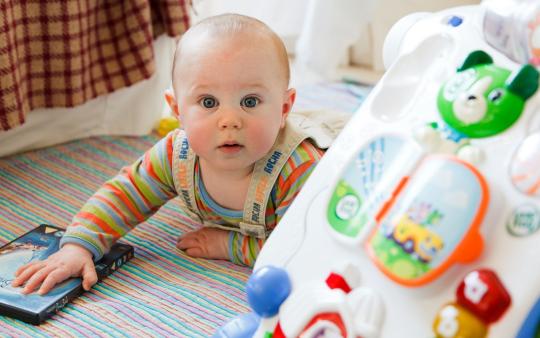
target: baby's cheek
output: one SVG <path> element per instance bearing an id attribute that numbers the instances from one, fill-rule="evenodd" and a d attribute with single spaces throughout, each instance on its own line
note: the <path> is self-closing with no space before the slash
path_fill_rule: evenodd
<path id="1" fill-rule="evenodd" d="M 275 128 L 270 128 L 262 126 L 258 128 L 252 128 L 249 133 L 248 137 L 250 141 L 254 146 L 257 152 L 264 153 L 269 151 L 273 145 L 277 137 L 277 134 L 279 130 L 275 130 Z"/>
<path id="2" fill-rule="evenodd" d="M 212 139 L 209 132 L 207 128 L 186 128 L 186 133 L 190 147 L 193 149 L 196 154 L 201 154 L 211 147 L 211 141 Z"/>

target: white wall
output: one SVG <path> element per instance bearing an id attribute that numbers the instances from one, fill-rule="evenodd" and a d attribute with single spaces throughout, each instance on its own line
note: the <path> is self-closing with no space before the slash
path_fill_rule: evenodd
<path id="1" fill-rule="evenodd" d="M 226 13 L 236 13 L 255 17 L 264 22 L 268 25 L 283 39 L 290 54 L 294 54 L 294 47 L 303 25 L 305 14 L 309 0 L 296 0 L 292 1 L 286 0 L 273 0 L 269 1 L 257 0 L 201 0 L 194 3 L 195 8 L 194 23 L 209 16 Z"/>
<path id="2" fill-rule="evenodd" d="M 402 17 L 413 12 L 426 11 L 438 11 L 446 8 L 480 3 L 480 0 L 292 0 L 202 0 L 194 2 L 196 14 L 194 21 L 213 15 L 230 12 L 253 16 L 268 24 L 284 41 L 289 54 L 297 56 L 293 68 L 293 80 L 296 73 L 302 73 L 302 78 L 314 82 L 340 78 L 336 68 L 341 64 L 361 66 L 376 74 L 369 76 L 376 79 L 384 70 L 382 59 L 382 49 L 385 37 L 392 25 Z"/>

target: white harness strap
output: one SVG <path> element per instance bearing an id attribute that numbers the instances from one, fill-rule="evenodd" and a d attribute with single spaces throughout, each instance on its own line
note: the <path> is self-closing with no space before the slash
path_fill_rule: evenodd
<path id="1" fill-rule="evenodd" d="M 243 221 L 239 224 L 241 233 L 260 238 L 266 238 L 267 234 L 265 224 L 265 216 L 266 208 L 270 194 L 279 174 L 291 155 L 303 140 L 307 139 L 307 135 L 299 131 L 291 124 L 287 122 L 285 127 L 279 134 L 274 146 L 266 156 L 255 163 L 253 172 L 246 198 L 243 211 Z"/>
<path id="2" fill-rule="evenodd" d="M 196 204 L 193 180 L 194 182 L 195 164 L 195 160 L 196 156 L 189 146 L 187 138 L 184 131 L 180 130 L 173 146 L 173 157 L 172 161 L 173 173 L 173 180 L 184 210 L 192 219 L 197 220 L 201 223 L 203 223 L 200 213 Z"/>

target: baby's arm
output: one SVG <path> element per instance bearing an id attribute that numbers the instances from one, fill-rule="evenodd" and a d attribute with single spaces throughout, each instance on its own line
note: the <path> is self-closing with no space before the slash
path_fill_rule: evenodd
<path id="1" fill-rule="evenodd" d="M 82 285 L 85 290 L 89 290 L 97 281 L 97 276 L 94 265 L 91 252 L 81 246 L 74 244 L 66 244 L 57 252 L 50 256 L 46 260 L 32 262 L 21 267 L 15 273 L 16 278 L 12 282 L 12 287 L 17 287 L 27 283 L 22 290 L 22 294 L 27 294 L 32 292 L 40 285 L 38 292 L 41 295 L 45 294 L 51 290 L 55 285 L 71 277 L 82 277 L 83 281 Z"/>
<path id="2" fill-rule="evenodd" d="M 130 166 L 123 168 L 119 174 L 107 182 L 92 196 L 75 216 L 63 237 L 60 244 L 72 243 L 82 246 L 92 253 L 95 261 L 99 260 L 110 248 L 115 241 L 126 234 L 137 225 L 143 222 L 158 210 L 165 203 L 177 195 L 172 178 L 172 149 L 175 135 L 171 133 L 159 142 L 134 163 Z"/>
<path id="3" fill-rule="evenodd" d="M 93 262 L 99 260 L 110 248 L 114 242 L 138 224 L 144 221 L 154 213 L 165 203 L 176 195 L 172 175 L 172 145 L 176 134 L 171 133 L 148 151 L 132 165 L 124 168 L 117 176 L 107 182 L 91 197 L 74 218 L 72 224 L 67 229 L 60 243 L 61 249 L 44 261 L 30 263 L 20 268 L 17 273 L 13 285 L 18 286 L 27 281 L 24 291 L 29 293 L 42 283 L 39 293 L 44 294 L 55 285 L 72 276 L 83 276 L 83 285 L 87 290 L 97 281 Z"/>

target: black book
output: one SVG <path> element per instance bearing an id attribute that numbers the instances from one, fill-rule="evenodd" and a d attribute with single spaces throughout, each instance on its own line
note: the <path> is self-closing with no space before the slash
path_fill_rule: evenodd
<path id="1" fill-rule="evenodd" d="M 13 288 L 10 283 L 14 278 L 15 271 L 21 266 L 32 261 L 42 260 L 59 250 L 59 242 L 64 232 L 61 228 L 49 225 L 41 225 L 0 248 L 0 315 L 12 317 L 33 324 L 39 324 L 57 312 L 69 302 L 83 292 L 81 278 L 71 278 L 59 284 L 45 295 L 41 296 L 36 293 L 25 295 L 20 293 L 20 288 Z M 134 256 L 134 251 L 132 246 L 120 243 L 116 243 L 108 254 L 95 264 L 98 279 L 101 280 L 116 270 Z"/>

